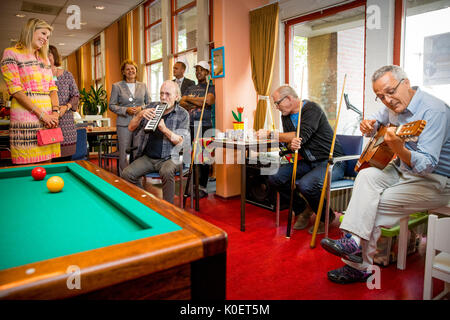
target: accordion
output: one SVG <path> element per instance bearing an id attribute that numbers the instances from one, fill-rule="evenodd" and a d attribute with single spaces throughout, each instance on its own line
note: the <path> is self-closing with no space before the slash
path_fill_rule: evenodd
<path id="1" fill-rule="evenodd" d="M 167 103 L 160 103 L 156 108 L 156 114 L 154 118 L 147 123 L 144 129 L 145 132 L 148 132 L 155 131 L 164 113 L 168 106 Z"/>

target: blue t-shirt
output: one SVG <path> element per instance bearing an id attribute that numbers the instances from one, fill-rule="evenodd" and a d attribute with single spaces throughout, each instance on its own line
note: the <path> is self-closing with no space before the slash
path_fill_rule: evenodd
<path id="1" fill-rule="evenodd" d="M 290 118 L 295 128 L 297 129 L 298 119 L 299 114 L 298 112 L 294 114 L 290 114 Z M 302 107 L 306 104 L 306 100 L 303 100 L 303 104 Z"/>

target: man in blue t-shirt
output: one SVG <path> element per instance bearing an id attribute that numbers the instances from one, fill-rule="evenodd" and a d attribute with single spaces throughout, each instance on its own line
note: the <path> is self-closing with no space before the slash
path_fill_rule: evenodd
<path id="1" fill-rule="evenodd" d="M 210 67 L 207 61 L 200 61 L 195 65 L 198 84 L 188 88 L 185 94 L 180 101 L 180 105 L 188 111 L 190 116 L 190 128 L 192 141 L 196 138 L 197 130 L 197 126 L 201 125 L 201 135 L 199 135 L 199 139 L 203 137 L 203 135 L 207 130 L 212 128 L 212 106 L 215 102 L 215 89 L 214 85 L 209 85 L 206 97 L 205 107 L 201 124 L 199 123 L 207 86 L 207 77 L 210 72 Z M 206 164 L 200 164 L 200 171 L 199 181 L 200 187 L 200 198 L 206 197 L 207 193 L 206 189 L 210 170 L 210 165 Z M 200 145 L 197 150 L 201 150 Z"/>

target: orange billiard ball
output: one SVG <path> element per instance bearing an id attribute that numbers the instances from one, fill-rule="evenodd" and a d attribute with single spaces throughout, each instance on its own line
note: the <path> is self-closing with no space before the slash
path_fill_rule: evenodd
<path id="1" fill-rule="evenodd" d="M 64 185 L 64 181 L 61 177 L 57 176 L 53 176 L 47 180 L 47 184 L 46 184 L 49 191 L 53 193 L 59 192 L 63 189 Z"/>

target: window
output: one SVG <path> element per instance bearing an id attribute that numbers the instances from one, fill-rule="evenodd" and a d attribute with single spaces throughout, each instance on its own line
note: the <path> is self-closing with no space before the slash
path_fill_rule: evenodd
<path id="1" fill-rule="evenodd" d="M 175 61 L 182 61 L 186 64 L 187 68 L 185 75 L 187 77 L 195 80 L 195 71 L 193 67 L 197 60 L 196 46 L 197 40 L 197 12 L 196 1 L 182 0 L 172 0 L 172 51 Z"/>
<path id="2" fill-rule="evenodd" d="M 357 1 L 352 3 L 288 21 L 286 25 L 286 34 L 288 35 L 286 53 L 286 81 L 300 94 L 301 75 L 304 67 L 304 73 L 302 97 L 318 103 L 324 110 L 330 123 L 334 126 L 341 96 L 344 75 L 347 74 L 346 84 L 344 92 L 348 95 L 348 100 L 354 108 L 347 108 L 344 99 L 342 103 L 338 129 L 337 134 L 359 135 L 359 122 L 362 118 L 364 99 L 363 94 L 364 90 L 365 8 L 365 1 Z"/>
<path id="3" fill-rule="evenodd" d="M 186 70 L 184 74 L 185 77 L 195 81 L 196 82 L 195 68 L 193 67 L 197 62 L 197 53 L 193 51 L 190 51 L 183 54 L 178 55 L 174 60 L 174 63 L 178 61 L 182 61 L 186 66 Z"/>
<path id="4" fill-rule="evenodd" d="M 98 88 L 101 84 L 102 86 L 103 72 L 102 64 L 101 45 L 101 38 L 99 37 L 94 40 L 94 46 L 93 44 L 94 50 L 94 77 L 95 87 Z"/>
<path id="5" fill-rule="evenodd" d="M 147 79 L 147 84 L 150 89 L 151 101 L 159 101 L 159 90 L 163 80 L 162 55 L 162 39 L 161 0 L 151 0 L 144 5 L 145 19 L 144 33 L 145 35 L 145 59 Z"/>
<path id="6" fill-rule="evenodd" d="M 450 15 L 450 1 L 429 1 L 406 1 L 405 34 L 403 56 L 404 60 L 403 66 L 413 86 L 419 86 L 424 90 L 432 94 L 448 103 L 450 100 L 450 25 L 448 22 Z"/>

